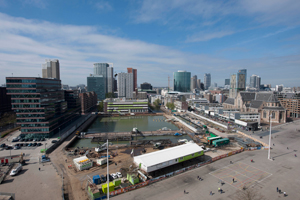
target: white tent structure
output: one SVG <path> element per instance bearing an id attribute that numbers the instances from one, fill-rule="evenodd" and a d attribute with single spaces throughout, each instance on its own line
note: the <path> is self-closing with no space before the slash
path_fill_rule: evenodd
<path id="1" fill-rule="evenodd" d="M 203 155 L 203 150 L 201 147 L 194 143 L 188 143 L 186 144 L 185 144 L 170 148 L 145 154 L 143 155 L 135 156 L 134 159 L 134 163 L 141 169 L 148 173 L 156 170 L 170 166 L 199 156 Z"/>

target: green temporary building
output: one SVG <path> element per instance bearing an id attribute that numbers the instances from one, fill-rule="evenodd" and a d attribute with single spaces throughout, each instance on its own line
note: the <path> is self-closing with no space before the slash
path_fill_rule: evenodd
<path id="1" fill-rule="evenodd" d="M 221 139 L 220 139 L 212 141 L 213 146 L 222 146 L 228 144 L 229 144 L 230 140 L 227 138 L 223 138 Z"/>
<path id="2" fill-rule="evenodd" d="M 114 191 L 114 186 L 113 182 L 109 182 L 109 192 Z M 107 183 L 102 185 L 102 189 L 103 193 L 107 194 Z"/>

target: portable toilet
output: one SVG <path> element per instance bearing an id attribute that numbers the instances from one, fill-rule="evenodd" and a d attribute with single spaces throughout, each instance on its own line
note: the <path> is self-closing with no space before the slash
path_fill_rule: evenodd
<path id="1" fill-rule="evenodd" d="M 107 194 L 107 186 L 108 184 L 107 183 L 102 185 L 102 189 L 103 193 Z M 109 192 L 115 191 L 114 190 L 114 184 L 111 182 L 109 182 Z"/>

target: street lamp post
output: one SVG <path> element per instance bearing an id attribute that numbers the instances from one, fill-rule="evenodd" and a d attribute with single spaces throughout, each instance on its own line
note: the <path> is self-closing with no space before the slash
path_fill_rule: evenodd
<path id="1" fill-rule="evenodd" d="M 272 113 L 270 116 L 270 127 L 269 140 L 269 146 L 268 155 L 268 159 L 272 160 L 271 159 L 270 155 L 271 143 L 271 136 L 272 122 L 271 117 L 272 119 Z"/>
<path id="2" fill-rule="evenodd" d="M 45 150 L 44 151 L 46 156 L 46 147 L 47 143 L 45 143 Z"/>
<path id="3" fill-rule="evenodd" d="M 60 126 L 59 128 L 59 139 L 60 137 Z"/>

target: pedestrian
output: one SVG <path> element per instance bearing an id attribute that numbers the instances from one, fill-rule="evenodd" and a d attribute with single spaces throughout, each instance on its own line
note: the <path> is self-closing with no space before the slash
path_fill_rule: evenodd
<path id="1" fill-rule="evenodd" d="M 210 195 L 212 195 L 212 191 L 210 191 Z"/>
<path id="2" fill-rule="evenodd" d="M 184 195 L 186 193 L 185 189 L 184 191 Z"/>
<path id="3" fill-rule="evenodd" d="M 221 188 L 220 191 L 221 195 L 223 192 L 223 190 Z"/>
<path id="4" fill-rule="evenodd" d="M 277 188 L 277 193 L 278 191 L 278 186 Z"/>
<path id="5" fill-rule="evenodd" d="M 39 170 L 40 172 L 40 167 Z"/>
<path id="6" fill-rule="evenodd" d="M 284 192 L 284 198 L 286 196 L 286 192 Z"/>
<path id="7" fill-rule="evenodd" d="M 273 145 L 274 146 L 275 146 L 274 142 Z"/>
<path id="8" fill-rule="evenodd" d="M 295 156 L 296 157 L 297 157 L 296 153 Z"/>
<path id="9" fill-rule="evenodd" d="M 218 188 L 218 192 L 220 192 L 220 188 Z"/>
<path id="10" fill-rule="evenodd" d="M 234 177 L 233 179 L 233 184 L 234 182 Z"/>
<path id="11" fill-rule="evenodd" d="M 289 150 L 288 146 L 287 149 L 288 150 Z"/>
<path id="12" fill-rule="evenodd" d="M 197 176 L 197 179 L 199 179 L 199 176 Z"/>

